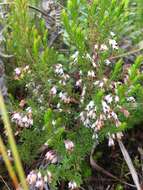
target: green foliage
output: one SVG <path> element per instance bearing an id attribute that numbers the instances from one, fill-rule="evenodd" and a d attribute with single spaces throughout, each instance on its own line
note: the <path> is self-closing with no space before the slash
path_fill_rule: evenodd
<path id="1" fill-rule="evenodd" d="M 39 133 L 34 131 L 34 130 L 31 131 L 25 130 L 24 129 L 20 138 L 20 145 L 18 145 L 19 151 L 22 161 L 28 164 L 29 165 L 30 165 L 32 160 L 34 160 L 39 152 L 41 145 L 44 141 L 43 136 L 39 136 L 41 135 Z"/>
<path id="2" fill-rule="evenodd" d="M 123 190 L 123 186 L 120 184 L 119 183 L 116 187 L 116 190 Z"/>

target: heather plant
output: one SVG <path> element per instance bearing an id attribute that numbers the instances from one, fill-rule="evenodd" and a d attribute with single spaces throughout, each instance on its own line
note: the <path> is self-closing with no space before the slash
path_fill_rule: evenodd
<path id="1" fill-rule="evenodd" d="M 95 144 L 102 143 L 105 138 L 108 140 L 107 148 L 115 145 L 116 141 L 121 140 L 124 135 L 124 131 L 132 127 L 137 123 L 142 122 L 142 104 L 143 94 L 142 81 L 143 77 L 141 67 L 143 57 L 138 55 L 132 64 L 126 64 L 124 57 L 121 41 L 127 33 L 126 28 L 130 23 L 129 19 L 136 18 L 131 16 L 129 2 L 124 0 L 121 1 L 109 0 L 104 1 L 68 0 L 66 8 L 62 7 L 60 25 L 62 32 L 58 38 L 58 44 L 53 42 L 52 47 L 48 47 L 49 38 L 51 30 L 47 27 L 45 17 L 41 18 L 38 13 L 33 13 L 29 8 L 29 3 L 37 3 L 32 1 L 20 1 L 16 0 L 10 6 L 10 12 L 7 19 L 8 29 L 5 34 L 7 38 L 6 43 L 6 48 L 9 53 L 14 54 L 12 65 L 13 73 L 9 77 L 9 82 L 11 97 L 12 108 L 11 115 L 12 128 L 16 137 L 19 151 L 23 162 L 29 166 L 37 158 L 37 163 L 27 175 L 27 182 L 31 189 L 35 187 L 57 189 L 61 182 L 66 188 L 73 189 L 79 188 L 86 178 L 91 175 L 91 170 L 85 158 L 90 155 Z M 14 90 L 18 95 L 13 93 Z"/>

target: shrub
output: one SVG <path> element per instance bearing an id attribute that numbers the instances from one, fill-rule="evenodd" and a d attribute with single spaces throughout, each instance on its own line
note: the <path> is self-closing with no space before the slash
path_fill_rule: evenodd
<path id="1" fill-rule="evenodd" d="M 40 147 L 44 144 L 48 147 L 36 169 L 29 174 L 28 179 L 33 175 L 40 175 L 41 179 L 49 182 L 52 189 L 57 189 L 57 184 L 61 181 L 69 182 L 69 188 L 73 189 L 80 186 L 85 178 L 91 174 L 90 167 L 87 165 L 84 169 L 85 161 L 85 157 L 90 154 L 94 142 L 101 143 L 105 137 L 109 140 L 108 146 L 112 146 L 117 139 L 121 139 L 123 135 L 123 131 L 133 126 L 137 122 L 141 121 L 142 110 L 140 105 L 142 105 L 143 93 L 142 82 L 143 76 L 140 68 L 142 63 L 142 56 L 138 56 L 132 65 L 125 63 L 122 55 L 123 51 L 120 43 L 126 33 L 126 27 L 130 19 L 128 1 L 118 1 L 112 0 L 100 1 L 96 0 L 89 2 L 85 0 L 76 1 L 76 0 L 68 1 L 66 9 L 62 11 L 61 17 L 62 31 L 61 37 L 59 40 L 59 46 L 55 43 L 51 49 L 47 45 L 48 33 L 44 21 L 29 11 L 27 1 L 22 1 L 15 0 L 7 21 L 11 31 L 6 33 L 7 39 L 6 44 L 7 50 L 12 52 L 15 56 L 13 61 L 16 67 L 14 80 L 10 85 L 18 92 L 17 87 L 19 84 L 22 95 L 18 96 L 19 100 L 13 98 L 13 106 L 16 110 L 12 114 L 13 127 L 18 133 L 18 145 L 22 160 L 27 164 L 37 157 L 39 152 Z M 41 178 L 41 175 L 46 177 Z M 38 171 L 42 172 L 37 174 Z"/>

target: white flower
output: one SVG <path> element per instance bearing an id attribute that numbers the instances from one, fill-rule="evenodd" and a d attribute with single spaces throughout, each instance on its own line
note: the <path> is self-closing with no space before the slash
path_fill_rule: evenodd
<path id="1" fill-rule="evenodd" d="M 109 43 L 112 47 L 114 49 L 118 49 L 118 45 L 116 41 L 117 40 L 111 39 L 109 39 Z"/>
<path id="2" fill-rule="evenodd" d="M 84 102 L 84 98 L 86 93 L 86 86 L 84 85 L 81 96 L 81 98 L 80 102 L 83 103 Z"/>
<path id="3" fill-rule="evenodd" d="M 115 101 L 116 103 L 119 102 L 119 96 L 115 96 Z"/>
<path id="4" fill-rule="evenodd" d="M 92 99 L 86 107 L 86 110 L 89 111 L 91 110 L 89 109 L 93 109 L 95 105 L 93 100 Z"/>
<path id="5" fill-rule="evenodd" d="M 108 80 L 105 76 L 103 79 L 104 83 L 107 83 Z"/>
<path id="6" fill-rule="evenodd" d="M 29 116 L 25 115 L 24 115 L 21 113 L 14 113 L 12 117 L 12 121 L 14 122 L 21 127 L 26 127 L 27 128 L 33 125 L 33 120 L 30 116 L 29 114 Z"/>
<path id="7" fill-rule="evenodd" d="M 97 119 L 96 123 L 95 121 L 96 129 L 97 131 L 101 129 L 104 124 L 102 120 L 101 119 Z"/>
<path id="8" fill-rule="evenodd" d="M 95 74 L 93 70 L 92 71 L 88 71 L 88 72 L 87 76 L 90 77 L 95 77 Z"/>
<path id="9" fill-rule="evenodd" d="M 110 94 L 105 96 L 105 101 L 106 99 L 107 103 L 111 104 L 113 100 L 112 96 Z"/>
<path id="10" fill-rule="evenodd" d="M 118 118 L 116 121 L 115 119 L 115 123 L 116 127 L 120 127 L 121 123 Z"/>
<path id="11" fill-rule="evenodd" d="M 61 80 L 60 79 L 59 84 L 62 84 L 64 87 L 66 85 L 66 81 L 65 80 Z"/>
<path id="12" fill-rule="evenodd" d="M 94 119 L 95 119 L 96 115 L 95 110 L 91 109 L 93 110 L 91 110 L 88 112 L 87 113 L 87 117 Z"/>
<path id="13" fill-rule="evenodd" d="M 98 49 L 98 45 L 96 43 L 94 46 L 94 49 Z"/>
<path id="14" fill-rule="evenodd" d="M 71 77 L 67 74 L 63 74 L 62 77 L 65 81 L 66 80 L 70 78 Z"/>
<path id="15" fill-rule="evenodd" d="M 52 125 L 55 125 L 56 124 L 56 120 L 52 120 Z"/>
<path id="16" fill-rule="evenodd" d="M 70 140 L 66 140 L 64 141 L 66 150 L 71 151 L 73 151 L 74 147 L 74 143 Z"/>
<path id="17" fill-rule="evenodd" d="M 80 113 L 80 118 L 82 122 L 84 122 L 86 118 L 85 117 L 85 113 L 83 112 Z"/>
<path id="18" fill-rule="evenodd" d="M 114 120 L 118 120 L 118 117 L 116 113 L 112 111 L 111 114 L 111 115 Z"/>
<path id="19" fill-rule="evenodd" d="M 31 171 L 28 175 L 26 179 L 29 185 L 34 185 L 36 183 L 37 177 L 37 173 L 35 171 Z"/>
<path id="20" fill-rule="evenodd" d="M 84 124 L 86 128 L 87 126 L 87 129 L 90 125 L 90 120 L 88 118 L 84 121 L 83 125 Z"/>
<path id="21" fill-rule="evenodd" d="M 94 82 L 95 87 L 96 86 L 100 84 L 100 83 L 99 79 L 98 81 Z"/>
<path id="22" fill-rule="evenodd" d="M 10 149 L 8 149 L 7 152 L 8 157 L 12 157 L 12 153 Z"/>
<path id="23" fill-rule="evenodd" d="M 45 159 L 49 162 L 53 164 L 57 163 L 58 159 L 56 153 L 53 151 L 52 150 L 48 151 L 45 155 Z"/>
<path id="24" fill-rule="evenodd" d="M 81 86 L 82 82 L 82 79 L 78 79 L 80 80 L 76 81 L 76 86 Z"/>
<path id="25" fill-rule="evenodd" d="M 102 101 L 103 112 L 106 114 L 110 112 L 110 108 L 105 101 Z"/>
<path id="26" fill-rule="evenodd" d="M 43 189 L 44 185 L 44 183 L 42 179 L 40 179 L 36 181 L 35 187 L 39 189 Z"/>
<path id="27" fill-rule="evenodd" d="M 57 64 L 55 68 L 55 72 L 56 74 L 63 75 L 64 74 L 63 67 L 61 64 Z"/>
<path id="28" fill-rule="evenodd" d="M 111 136 L 114 140 L 116 138 L 115 134 L 112 134 Z"/>
<path id="29" fill-rule="evenodd" d="M 24 123 L 28 122 L 28 117 L 26 116 L 25 115 L 22 119 L 23 124 Z"/>
<path id="30" fill-rule="evenodd" d="M 90 60 L 91 62 L 92 60 L 92 59 L 89 53 L 87 53 L 86 56 L 86 58 Z"/>
<path id="31" fill-rule="evenodd" d="M 14 113 L 12 116 L 12 121 L 15 120 L 20 120 L 21 118 L 21 117 L 20 113 Z"/>
<path id="32" fill-rule="evenodd" d="M 96 62 L 93 60 L 92 59 L 92 64 L 95 69 L 97 66 Z"/>
<path id="33" fill-rule="evenodd" d="M 72 181 L 71 180 L 68 184 L 68 188 L 71 190 L 73 190 L 77 188 L 77 186 L 76 182 Z"/>
<path id="34" fill-rule="evenodd" d="M 24 70 L 28 70 L 29 69 L 29 65 L 26 65 L 24 68 Z"/>
<path id="35" fill-rule="evenodd" d="M 102 88 L 103 88 L 104 84 L 104 82 L 102 81 L 99 82 L 99 87 Z"/>
<path id="36" fill-rule="evenodd" d="M 132 97 L 127 97 L 127 101 L 130 102 L 135 102 L 136 101 L 135 98 L 131 96 Z"/>
<path id="37" fill-rule="evenodd" d="M 37 178 L 41 178 L 42 176 L 41 172 L 38 172 L 37 176 L 39 177 Z"/>
<path id="38" fill-rule="evenodd" d="M 18 75 L 18 77 L 21 73 L 21 68 L 15 68 L 15 70 L 14 70 L 16 75 Z"/>
<path id="39" fill-rule="evenodd" d="M 100 50 L 103 51 L 104 51 L 108 50 L 108 46 L 107 48 L 106 44 L 101 44 Z"/>
<path id="40" fill-rule="evenodd" d="M 33 124 L 33 119 L 29 119 L 29 125 L 32 126 Z"/>
<path id="41" fill-rule="evenodd" d="M 49 183 L 53 182 L 52 181 L 52 173 L 49 171 L 47 171 L 47 178 Z"/>
<path id="42" fill-rule="evenodd" d="M 57 90 L 56 86 L 53 86 L 51 90 L 50 91 L 52 95 L 56 95 L 57 94 Z"/>
<path id="43" fill-rule="evenodd" d="M 106 120 L 106 116 L 104 114 L 100 114 L 99 118 L 101 118 L 99 119 L 103 121 Z"/>
<path id="44" fill-rule="evenodd" d="M 83 74 L 82 70 L 79 71 L 80 76 L 84 75 Z"/>
<path id="45" fill-rule="evenodd" d="M 111 31 L 110 34 L 113 38 L 115 35 L 115 33 Z"/>
<path id="46" fill-rule="evenodd" d="M 67 98 L 67 93 L 65 92 L 61 92 L 60 91 L 59 96 L 61 99 L 61 100 L 65 101 Z"/>
<path id="47" fill-rule="evenodd" d="M 97 133 L 94 133 L 92 137 L 93 140 L 97 139 L 96 140 L 97 144 L 98 142 L 98 140 L 99 138 Z"/>
<path id="48" fill-rule="evenodd" d="M 92 124 L 91 127 L 93 130 L 96 126 L 96 122 Z"/>
<path id="49" fill-rule="evenodd" d="M 111 61 L 107 59 L 106 61 L 105 59 L 105 65 L 109 66 L 111 63 Z"/>
<path id="50" fill-rule="evenodd" d="M 75 59 L 74 60 L 78 58 L 79 52 L 77 51 L 71 56 L 73 58 L 71 59 Z"/>
<path id="51" fill-rule="evenodd" d="M 57 105 L 58 110 L 61 106 L 61 104 L 59 102 Z"/>
<path id="52" fill-rule="evenodd" d="M 31 107 L 27 107 L 26 110 L 28 113 L 32 113 L 32 108 Z"/>
<path id="53" fill-rule="evenodd" d="M 123 136 L 123 133 L 121 132 L 119 132 L 116 134 L 117 138 L 117 139 L 121 140 Z"/>
<path id="54" fill-rule="evenodd" d="M 114 146 L 114 141 L 112 137 L 110 135 L 108 140 L 108 144 L 109 148 L 110 146 Z"/>
<path id="55" fill-rule="evenodd" d="M 105 83 L 107 82 L 107 79 L 105 78 L 103 78 L 103 82 L 101 79 L 100 81 L 98 80 L 92 84 L 95 84 L 93 85 L 100 87 L 98 88 L 103 88 Z"/>
<path id="56" fill-rule="evenodd" d="M 44 178 L 44 182 L 46 182 L 47 184 L 48 180 L 48 178 L 45 174 Z"/>

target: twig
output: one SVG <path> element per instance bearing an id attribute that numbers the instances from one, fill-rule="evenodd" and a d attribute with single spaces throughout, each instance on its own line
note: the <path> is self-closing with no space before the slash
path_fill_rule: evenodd
<path id="1" fill-rule="evenodd" d="M 142 173 L 143 176 L 143 149 L 140 147 L 138 147 L 138 152 L 140 153 L 141 161 Z"/>
<path id="2" fill-rule="evenodd" d="M 138 176 L 134 166 L 130 157 L 122 141 L 118 139 L 118 143 L 122 153 L 127 164 L 132 176 L 134 182 L 136 186 L 137 190 L 141 190 L 141 189 Z"/>
<path id="3" fill-rule="evenodd" d="M 4 183 L 8 190 L 12 190 L 10 188 L 1 175 L 0 176 L 0 177 L 3 183 Z"/>
<path id="4" fill-rule="evenodd" d="M 112 178 L 115 179 L 115 180 L 120 182 L 131 187 L 137 187 L 135 185 L 128 183 L 120 179 L 114 175 L 107 171 L 96 163 L 96 162 L 93 158 L 93 156 L 95 149 L 97 145 L 97 144 L 96 142 L 93 146 L 92 151 L 91 149 L 90 159 L 90 163 L 93 169 L 94 169 L 106 175 L 107 176 Z"/>
<path id="5" fill-rule="evenodd" d="M 8 55 L 1 52 L 0 53 L 0 57 L 5 58 L 11 58 L 15 56 L 13 55 Z"/>
<path id="6" fill-rule="evenodd" d="M 29 8 L 34 10 L 38 12 L 47 17 L 47 16 L 50 17 L 50 18 L 55 20 L 56 19 L 45 12 L 38 8 L 34 6 L 30 5 L 28 5 Z"/>
<path id="7" fill-rule="evenodd" d="M 107 190 L 109 190 L 111 186 L 109 184 L 106 189 Z"/>
<path id="8" fill-rule="evenodd" d="M 51 19 L 55 19 L 55 18 L 49 15 L 45 12 L 38 8 L 32 5 L 28 5 L 29 8 L 34 10 L 42 14 L 42 15 L 50 17 Z M 15 4 L 12 2 L 7 2 L 5 3 L 0 3 L 0 6 L 5 5 Z"/>
<path id="9" fill-rule="evenodd" d="M 137 49 L 130 51 L 126 53 L 121 54 L 116 56 L 110 57 L 109 60 L 112 60 L 124 57 L 128 56 L 132 54 L 140 52 L 142 49 L 143 51 L 143 48 L 138 48 L 140 49 Z"/>

